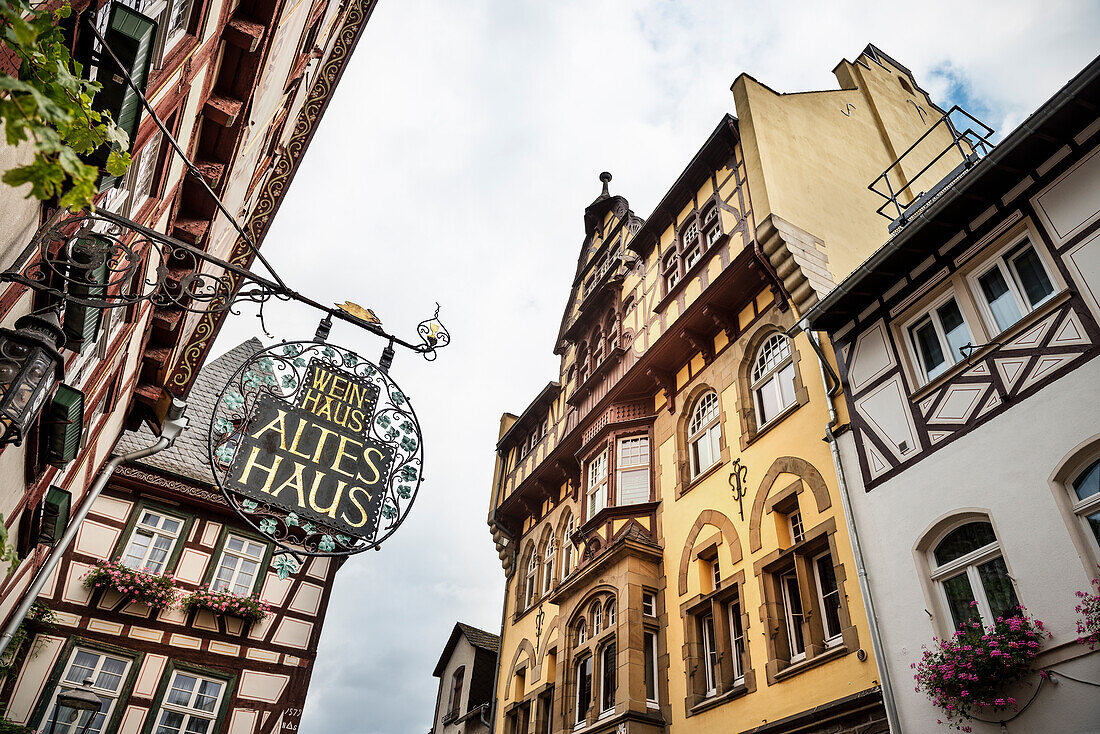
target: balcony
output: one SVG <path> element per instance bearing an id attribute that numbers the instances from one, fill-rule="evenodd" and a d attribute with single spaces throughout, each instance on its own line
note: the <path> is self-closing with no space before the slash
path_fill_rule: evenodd
<path id="1" fill-rule="evenodd" d="M 875 211 L 891 221 L 888 230 L 891 234 L 906 225 L 918 211 L 934 200 L 951 184 L 963 175 L 994 148 L 989 138 L 995 131 L 956 105 L 940 118 L 867 187 L 886 201 Z"/>

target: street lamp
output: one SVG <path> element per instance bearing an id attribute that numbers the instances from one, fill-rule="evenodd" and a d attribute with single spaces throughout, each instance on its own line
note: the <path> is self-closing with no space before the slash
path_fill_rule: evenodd
<path id="1" fill-rule="evenodd" d="M 85 678 L 82 688 L 63 691 L 58 694 L 56 701 L 50 730 L 50 734 L 54 734 L 60 714 L 62 708 L 70 709 L 73 713 L 67 723 L 78 723 L 83 712 L 91 712 L 79 733 L 86 734 L 102 704 L 101 700 L 91 689 L 93 682 L 91 678 Z"/>
<path id="2" fill-rule="evenodd" d="M 0 444 L 12 443 L 21 444 L 34 422 L 54 385 L 64 377 L 64 365 L 59 350 L 65 343 L 65 334 L 60 324 L 59 307 L 25 315 L 15 322 L 16 329 L 0 329 Z"/>

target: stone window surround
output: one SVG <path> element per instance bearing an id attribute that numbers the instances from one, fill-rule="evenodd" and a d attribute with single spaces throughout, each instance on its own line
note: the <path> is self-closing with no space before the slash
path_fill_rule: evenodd
<path id="1" fill-rule="evenodd" d="M 751 334 L 745 339 L 739 339 L 733 356 L 737 364 L 737 393 L 736 410 L 740 423 L 740 443 L 742 451 L 771 429 L 784 421 L 787 416 L 809 402 L 809 394 L 801 375 L 801 355 L 794 338 L 788 335 L 791 351 L 791 363 L 794 367 L 795 402 L 763 425 L 758 424 L 758 413 L 752 386 L 751 374 L 759 348 L 773 334 L 779 332 L 787 333 L 794 325 L 794 313 L 789 308 L 785 313 L 774 308 L 761 316 Z"/>
<path id="2" fill-rule="evenodd" d="M 603 625 L 597 635 L 594 630 L 591 611 L 596 604 L 604 611 L 609 601 L 616 601 L 617 593 L 605 586 L 600 586 L 576 605 L 575 610 L 564 630 L 565 640 L 564 646 L 568 651 L 568 663 L 562 668 L 568 676 L 563 706 L 568 713 L 569 728 L 580 727 L 576 720 L 576 697 L 577 693 L 576 666 L 586 656 L 592 656 L 592 698 L 584 726 L 590 726 L 601 718 L 599 694 L 602 675 L 602 654 L 605 647 L 609 644 L 618 642 L 618 626 L 623 623 L 621 615 L 617 615 L 615 625 Z M 577 643 L 577 626 L 583 620 L 589 632 L 584 643 Z M 623 656 L 623 649 L 616 644 L 616 657 L 619 661 Z M 616 690 L 616 706 L 611 712 L 617 711 L 622 698 Z M 616 689 L 621 689 L 621 676 L 616 675 Z M 611 715 L 605 712 L 602 717 Z"/>
<path id="3" fill-rule="evenodd" d="M 731 459 L 731 452 L 727 438 L 727 415 L 722 397 L 722 392 L 706 382 L 700 380 L 686 395 L 683 405 L 687 408 L 680 411 L 676 426 L 676 447 L 677 481 L 674 491 L 677 500 L 690 491 L 722 467 L 727 466 Z M 695 477 L 691 477 L 690 452 L 688 430 L 694 408 L 699 398 L 708 392 L 713 392 L 718 396 L 719 458 L 713 465 L 703 470 Z"/>
<path id="4" fill-rule="evenodd" d="M 1076 498 L 1072 483 L 1078 478 L 1081 473 L 1100 457 L 1100 433 L 1096 433 L 1076 446 L 1061 460 L 1053 471 L 1048 481 L 1054 496 L 1055 503 L 1066 524 L 1072 542 L 1089 578 L 1098 578 L 1100 560 L 1100 548 L 1089 529 L 1085 527 L 1084 520 L 1074 509 Z"/>

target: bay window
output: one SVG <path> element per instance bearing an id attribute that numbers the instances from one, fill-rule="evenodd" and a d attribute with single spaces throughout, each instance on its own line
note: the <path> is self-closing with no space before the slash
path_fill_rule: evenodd
<path id="1" fill-rule="evenodd" d="M 607 505 L 607 486 L 608 482 L 607 463 L 607 454 L 605 450 L 592 459 L 588 467 L 587 498 L 587 519 L 590 519 Z"/>
<path id="2" fill-rule="evenodd" d="M 648 502 L 650 498 L 650 456 L 648 436 L 624 438 L 618 441 L 616 504 L 624 505 Z"/>

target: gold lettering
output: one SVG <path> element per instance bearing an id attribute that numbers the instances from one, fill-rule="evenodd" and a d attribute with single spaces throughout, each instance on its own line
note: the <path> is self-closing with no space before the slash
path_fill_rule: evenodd
<path id="1" fill-rule="evenodd" d="M 323 406 L 319 409 L 314 409 L 313 411 L 315 415 L 331 420 L 331 408 L 332 398 L 325 396 Z"/>
<path id="2" fill-rule="evenodd" d="M 363 408 L 368 396 L 368 392 L 363 386 L 356 383 L 350 383 L 346 399 L 348 403 L 352 404 L 359 408 Z"/>
<path id="3" fill-rule="evenodd" d="M 315 424 L 315 427 L 321 431 L 321 435 L 318 441 L 316 450 L 311 460 L 316 463 L 319 463 L 322 451 L 328 436 L 337 435 L 335 432 L 330 430 L 319 424 Z"/>
<path id="4" fill-rule="evenodd" d="M 307 459 L 311 459 L 311 454 L 297 451 L 298 445 L 303 433 L 307 426 L 311 426 L 314 425 L 304 420 L 300 420 L 290 446 L 287 450 L 291 453 L 302 458 Z"/>
<path id="5" fill-rule="evenodd" d="M 351 408 L 347 403 L 341 402 L 335 403 L 333 414 L 333 421 L 338 425 L 342 427 L 346 427 L 348 418 L 348 414 Z M 343 409 L 343 413 L 341 415 L 341 408 Z"/>
<path id="6" fill-rule="evenodd" d="M 373 478 L 368 479 L 360 471 L 359 478 L 364 480 L 368 486 L 372 486 L 378 482 L 381 477 L 381 473 L 377 463 L 371 460 L 370 456 L 372 453 L 377 454 L 380 462 L 384 459 L 383 453 L 377 448 L 370 447 L 365 450 L 363 454 L 363 458 L 366 462 L 367 466 L 373 471 Z"/>
<path id="7" fill-rule="evenodd" d="M 305 465 L 293 462 L 294 469 L 292 475 L 276 488 L 268 492 L 273 496 L 277 496 L 285 489 L 289 488 L 295 490 L 297 494 L 298 506 L 303 508 L 306 507 L 304 493 L 304 484 L 302 474 Z"/>
<path id="8" fill-rule="evenodd" d="M 333 376 L 332 373 L 318 367 L 314 371 L 312 388 L 322 393 L 327 392 L 328 387 L 330 380 Z"/>
<path id="9" fill-rule="evenodd" d="M 338 376 L 333 376 L 330 395 L 340 400 L 346 399 L 348 382 L 345 378 Z"/>
<path id="10" fill-rule="evenodd" d="M 241 484 L 246 484 L 253 467 L 267 474 L 267 479 L 261 491 L 268 492 L 283 457 L 277 456 L 274 457 L 273 464 L 269 467 L 256 462 L 257 456 L 261 449 L 260 447 L 253 447 L 239 479 Z"/>
<path id="11" fill-rule="evenodd" d="M 353 409 L 350 414 L 347 427 L 354 432 L 361 432 L 364 428 L 364 422 L 365 416 L 362 410 L 357 409 Z"/>
<path id="12" fill-rule="evenodd" d="M 319 402 L 324 396 L 322 393 L 317 392 L 312 389 L 307 389 L 303 395 L 301 407 L 315 413 Z"/>
<path id="13" fill-rule="evenodd" d="M 320 483 L 320 478 L 325 475 L 319 471 L 309 494 L 309 503 L 313 510 L 330 517 L 336 519 L 336 510 L 346 484 L 345 480 L 337 480 L 337 485 L 330 506 L 324 508 L 317 505 L 317 490 Z"/>
<path id="14" fill-rule="evenodd" d="M 277 408 L 278 416 L 255 433 L 251 434 L 253 438 L 258 439 L 265 433 L 270 430 L 275 430 L 278 434 L 280 438 L 280 448 L 285 450 L 285 421 L 286 411 Z"/>
<path id="15" fill-rule="evenodd" d="M 345 452 L 345 448 L 347 444 L 354 444 L 356 449 L 361 449 L 364 445 L 356 440 L 347 436 L 341 436 L 337 451 L 332 463 L 332 469 L 340 473 L 350 477 L 356 477 L 354 473 L 345 470 L 340 466 L 345 458 L 350 458 L 354 460 L 357 454 Z"/>
<path id="16" fill-rule="evenodd" d="M 357 522 L 352 522 L 345 511 L 341 513 L 341 519 L 350 526 L 355 528 L 362 527 L 367 521 L 367 513 L 363 506 L 356 498 L 356 493 L 363 493 L 366 497 L 366 502 L 370 501 L 370 495 L 364 488 L 357 486 L 353 486 L 349 491 L 348 496 L 348 500 L 359 512 L 361 519 Z"/>

